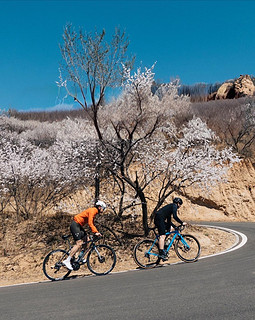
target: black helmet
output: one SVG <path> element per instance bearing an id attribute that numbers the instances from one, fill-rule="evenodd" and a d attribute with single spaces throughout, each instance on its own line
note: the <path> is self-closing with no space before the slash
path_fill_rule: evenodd
<path id="1" fill-rule="evenodd" d="M 173 199 L 173 203 L 177 204 L 182 205 L 183 203 L 182 199 L 178 197 L 177 197 Z"/>

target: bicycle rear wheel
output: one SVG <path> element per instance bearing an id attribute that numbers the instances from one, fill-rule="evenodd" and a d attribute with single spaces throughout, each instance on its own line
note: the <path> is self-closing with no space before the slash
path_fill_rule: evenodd
<path id="1" fill-rule="evenodd" d="M 94 247 L 88 254 L 87 261 L 88 269 L 93 273 L 97 275 L 105 275 L 111 272 L 115 266 L 116 262 L 116 256 L 115 251 L 109 246 L 104 244 L 100 244 L 95 246 Z"/>
<path id="2" fill-rule="evenodd" d="M 139 267 L 146 269 L 154 268 L 155 266 L 159 264 L 159 259 L 158 257 L 159 253 L 159 249 L 158 244 L 154 244 L 154 240 L 148 239 L 144 239 L 136 244 L 135 248 L 134 246 L 133 256 L 136 263 Z"/>
<path id="3" fill-rule="evenodd" d="M 190 235 L 182 235 L 182 238 L 177 239 L 175 243 L 175 251 L 178 257 L 182 260 L 186 262 L 193 262 L 197 260 L 200 255 L 200 244 L 199 242 L 194 236 Z"/>
<path id="4" fill-rule="evenodd" d="M 64 260 L 68 257 L 68 252 L 64 250 L 60 249 L 56 249 L 58 250 L 51 251 L 45 258 L 43 262 L 43 271 L 46 277 L 51 280 L 54 281 L 58 280 L 62 280 L 68 276 L 71 272 L 70 270 L 69 270 L 65 267 L 64 266 L 62 262 Z"/>

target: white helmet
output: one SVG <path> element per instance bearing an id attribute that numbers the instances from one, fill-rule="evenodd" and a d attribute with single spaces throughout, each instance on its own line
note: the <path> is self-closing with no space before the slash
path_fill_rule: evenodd
<path id="1" fill-rule="evenodd" d="M 106 208 L 106 204 L 102 201 L 99 200 L 96 202 L 96 206 L 100 206 L 104 209 L 103 210 Z"/>

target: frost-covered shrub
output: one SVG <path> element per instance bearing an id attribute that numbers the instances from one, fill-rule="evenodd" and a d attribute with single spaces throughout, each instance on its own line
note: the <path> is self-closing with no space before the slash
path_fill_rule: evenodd
<path id="1" fill-rule="evenodd" d="M 1 182 L 0 193 L 0 199 L 6 199 L 8 194 L 9 204 L 15 211 L 18 217 L 28 218 L 32 215 L 40 213 L 45 209 L 55 205 L 57 201 L 61 200 L 86 184 L 91 184 L 94 176 L 94 150 L 97 142 L 93 139 L 89 139 L 93 130 L 78 121 L 67 120 L 62 123 L 50 124 L 45 124 L 43 128 L 39 122 L 37 127 L 32 128 L 29 124 L 25 125 L 11 119 L 8 123 L 13 123 L 27 129 L 19 133 L 11 130 L 7 127 L 2 127 L 0 133 L 0 178 Z M 35 143 L 34 137 L 39 140 L 42 137 L 41 132 L 47 141 L 51 137 L 53 144 L 46 146 L 40 143 Z M 2 202 L 2 208 L 6 207 L 6 203 Z M 35 133 L 31 139 L 31 132 Z M 4 121 L 7 119 L 0 119 Z M 72 139 L 71 132 L 73 133 Z"/>

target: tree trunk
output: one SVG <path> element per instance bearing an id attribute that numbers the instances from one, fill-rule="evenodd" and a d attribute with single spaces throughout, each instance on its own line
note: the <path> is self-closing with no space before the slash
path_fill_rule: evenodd
<path id="1" fill-rule="evenodd" d="M 148 236 L 149 232 L 148 219 L 148 213 L 147 202 L 144 194 L 141 190 L 137 192 L 139 198 L 140 198 L 142 205 L 142 218 L 144 233 L 145 236 Z"/>
<path id="2" fill-rule="evenodd" d="M 100 166 L 99 163 L 96 167 L 95 180 L 95 202 L 99 199 L 100 193 Z"/>

